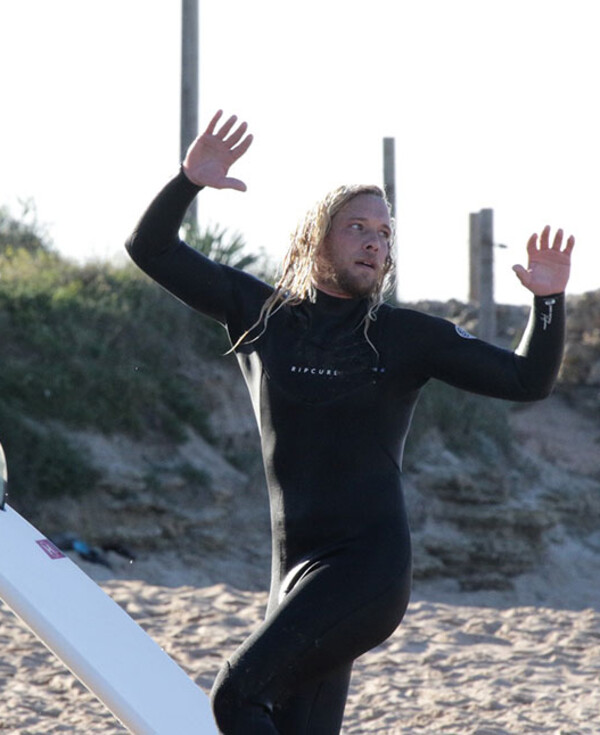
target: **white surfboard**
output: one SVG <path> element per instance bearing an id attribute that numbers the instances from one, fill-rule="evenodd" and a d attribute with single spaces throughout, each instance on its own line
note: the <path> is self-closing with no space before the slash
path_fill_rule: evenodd
<path id="1" fill-rule="evenodd" d="M 4 487 L 0 487 L 0 597 L 54 654 L 58 656 L 80 681 L 99 698 L 127 729 L 138 735 L 218 735 L 207 696 L 125 611 L 47 538 L 2 500 Z M 6 466 L 0 446 L 0 484 L 5 485 Z"/>

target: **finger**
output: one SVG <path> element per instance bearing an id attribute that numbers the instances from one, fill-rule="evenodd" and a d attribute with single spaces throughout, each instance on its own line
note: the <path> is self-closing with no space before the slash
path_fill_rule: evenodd
<path id="1" fill-rule="evenodd" d="M 213 117 L 210 122 L 206 129 L 206 134 L 212 135 L 214 132 L 217 123 L 221 116 L 222 116 L 223 112 L 222 110 L 218 110 Z"/>
<path id="2" fill-rule="evenodd" d="M 550 226 L 546 225 L 543 230 L 540 239 L 540 250 L 545 250 L 549 248 L 549 244 Z"/>
<path id="3" fill-rule="evenodd" d="M 537 252 L 537 245 L 538 237 L 537 233 L 533 233 L 530 237 L 527 243 L 527 252 L 530 257 Z"/>
<path id="4" fill-rule="evenodd" d="M 575 244 L 575 237 L 571 235 L 568 239 L 565 248 L 563 252 L 569 255 L 573 249 Z"/>
<path id="5" fill-rule="evenodd" d="M 217 137 L 221 138 L 221 140 L 224 140 L 230 131 L 237 120 L 237 115 L 232 115 L 222 126 L 217 133 Z"/>
<path id="6" fill-rule="evenodd" d="M 248 135 L 239 145 L 234 148 L 231 152 L 234 157 L 234 161 L 238 159 L 247 151 L 251 144 L 253 140 L 253 135 Z"/>
<path id="7" fill-rule="evenodd" d="M 558 229 L 556 233 L 553 241 L 552 248 L 554 250 L 560 251 L 562 246 L 563 237 L 563 233 L 564 234 L 562 229 Z"/>
<path id="8" fill-rule="evenodd" d="M 248 127 L 247 123 L 243 121 L 238 127 L 227 139 L 225 142 L 232 148 L 236 144 L 239 142 L 246 132 Z"/>

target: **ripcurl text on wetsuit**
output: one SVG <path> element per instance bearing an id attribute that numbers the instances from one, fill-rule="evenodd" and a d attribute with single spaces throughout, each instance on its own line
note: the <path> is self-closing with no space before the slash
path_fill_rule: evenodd
<path id="1" fill-rule="evenodd" d="M 549 394 L 559 370 L 564 338 L 564 296 L 536 297 L 526 334 L 515 354 L 482 342 L 447 321 L 411 310 L 383 305 L 369 328 L 370 346 L 362 333 L 366 301 L 334 298 L 320 292 L 316 302 L 283 308 L 273 314 L 264 333 L 255 341 L 245 340 L 235 351 L 249 390 L 259 427 L 270 501 L 273 551 L 271 589 L 265 621 L 222 668 L 212 692 L 213 708 L 220 731 L 225 735 L 334 735 L 340 730 L 353 660 L 386 639 L 400 623 L 409 600 L 411 569 L 410 537 L 401 487 L 402 450 L 420 388 L 432 377 L 476 393 L 517 401 L 537 400 Z M 271 287 L 244 272 L 212 262 L 179 240 L 178 232 L 183 216 L 199 189 L 181 172 L 157 195 L 126 244 L 131 257 L 146 273 L 189 306 L 225 324 L 233 345 L 255 322 Z"/>

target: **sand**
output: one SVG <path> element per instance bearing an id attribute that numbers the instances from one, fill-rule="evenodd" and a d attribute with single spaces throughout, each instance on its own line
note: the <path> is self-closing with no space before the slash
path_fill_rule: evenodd
<path id="1" fill-rule="evenodd" d="M 600 613 L 597 608 L 564 609 L 548 594 L 549 605 L 512 605 L 507 592 L 502 600 L 487 593 L 460 595 L 438 588 L 416 591 L 404 622 L 390 640 L 357 662 L 342 733 L 482 735 L 523 735 L 527 733 L 578 735 L 600 733 Z M 224 584 L 203 587 L 155 585 L 136 579 L 111 579 L 100 583 L 167 651 L 206 692 L 222 661 L 261 619 L 266 601 L 266 593 L 240 590 Z M 0 686 L 0 733 L 24 735 L 70 733 L 125 733 L 109 712 L 50 654 L 6 607 L 0 608 Z"/>

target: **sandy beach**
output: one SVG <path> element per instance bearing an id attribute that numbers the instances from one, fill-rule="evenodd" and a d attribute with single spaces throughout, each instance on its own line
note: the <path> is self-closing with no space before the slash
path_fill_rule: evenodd
<path id="1" fill-rule="evenodd" d="M 520 604 L 529 596 L 543 597 L 543 580 L 538 576 L 538 587 L 526 579 L 511 592 L 459 593 L 439 584 L 416 590 L 404 622 L 388 642 L 361 658 L 356 666 L 343 732 L 347 735 L 376 734 L 519 735 L 542 732 L 557 735 L 591 735 L 600 731 L 600 614 L 594 591 L 589 599 L 583 594 L 577 602 L 596 604 L 578 610 L 560 606 L 560 588 L 546 587 L 546 604 Z M 223 659 L 262 618 L 267 594 L 241 590 L 231 585 L 191 586 L 157 585 L 134 579 L 105 579 L 99 583 L 152 635 L 206 692 Z M 0 706 L 0 732 L 22 735 L 72 733 L 112 735 L 126 730 L 4 606 L 0 611 L 0 683 L 3 694 Z M 86 571 L 98 577 L 109 576 L 106 571 L 82 563 Z M 590 586 L 591 580 L 583 578 L 578 584 Z M 596 579 L 597 569 L 588 569 Z M 163 579 L 169 570 L 162 568 Z"/>

